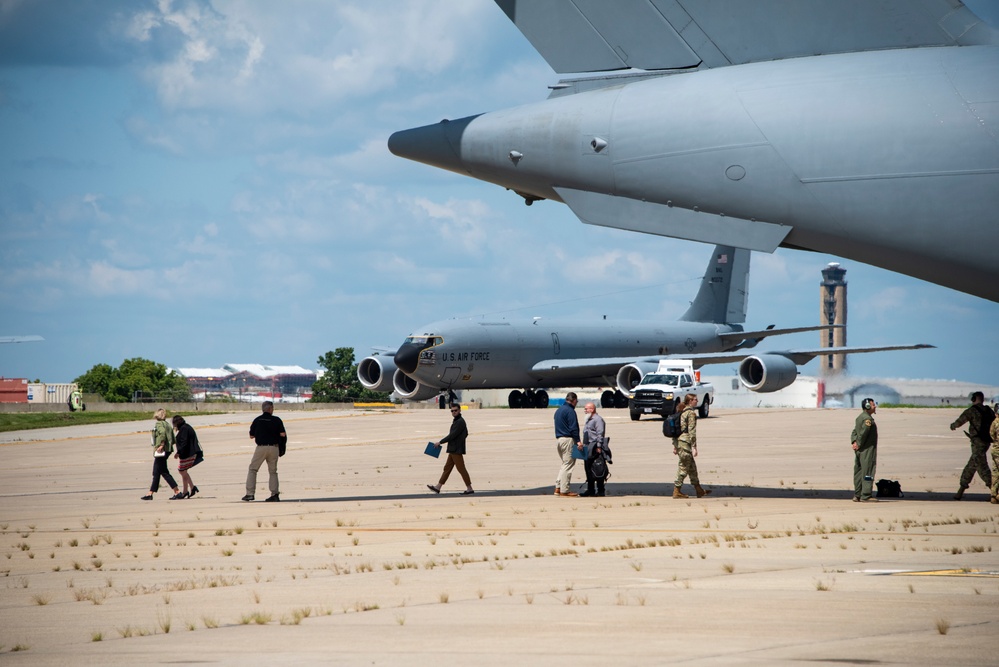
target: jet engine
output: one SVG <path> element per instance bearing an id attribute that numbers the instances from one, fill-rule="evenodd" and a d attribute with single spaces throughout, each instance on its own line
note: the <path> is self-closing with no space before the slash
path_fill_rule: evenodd
<path id="1" fill-rule="evenodd" d="M 621 367 L 618 372 L 616 377 L 617 387 L 623 394 L 627 395 L 633 393 L 634 389 L 646 374 L 656 371 L 658 367 L 658 363 L 646 362 L 636 362 Z"/>
<path id="2" fill-rule="evenodd" d="M 798 374 L 797 365 L 791 360 L 784 356 L 772 354 L 759 354 L 761 355 L 747 357 L 740 363 L 738 373 L 740 379 L 747 389 L 755 392 L 766 393 L 777 391 L 791 385 L 795 380 Z"/>
<path id="3" fill-rule="evenodd" d="M 367 389 L 380 392 L 389 392 L 393 390 L 393 376 L 397 368 L 392 357 L 375 355 L 364 359 L 358 364 L 357 371 L 358 381 Z"/>
<path id="4" fill-rule="evenodd" d="M 441 393 L 440 389 L 424 385 L 408 376 L 400 370 L 396 370 L 393 376 L 393 388 L 396 394 L 402 399 L 412 401 L 417 401 L 426 400 L 434 397 Z"/>

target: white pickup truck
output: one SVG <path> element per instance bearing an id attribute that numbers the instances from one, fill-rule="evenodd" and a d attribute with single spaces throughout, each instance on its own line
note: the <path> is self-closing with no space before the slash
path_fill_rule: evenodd
<path id="1" fill-rule="evenodd" d="M 714 391 L 712 384 L 700 382 L 699 373 L 694 370 L 692 360 L 669 360 L 660 362 L 656 371 L 645 375 L 639 384 L 635 386 L 629 398 L 629 408 L 630 416 L 633 421 L 638 421 L 643 414 L 657 414 L 665 417 L 673 412 L 677 403 L 681 401 L 686 394 L 691 393 L 698 397 L 698 415 L 703 418 L 708 417 Z"/>

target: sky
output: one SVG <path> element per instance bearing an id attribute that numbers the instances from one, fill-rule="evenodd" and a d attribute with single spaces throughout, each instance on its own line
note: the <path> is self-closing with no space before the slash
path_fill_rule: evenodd
<path id="1" fill-rule="evenodd" d="M 316 367 L 318 357 L 338 347 L 354 347 L 358 361 L 376 347 L 394 347 L 421 325 L 450 317 L 565 317 L 675 321 L 693 298 L 712 246 L 584 225 L 564 205 L 544 201 L 527 208 L 520 197 L 496 186 L 395 157 L 386 148 L 387 136 L 398 130 L 542 100 L 559 78 L 491 0 L 283 0 L 0 0 L 0 335 L 42 335 L 44 342 L 0 345 L 0 376 L 67 383 L 99 363 L 114 365 L 142 356 L 173 368 L 218 367 L 231 362 Z M 859 376 L 952 379 L 999 386 L 999 304 L 838 257 L 792 250 L 753 254 L 747 328 L 818 325 L 820 270 L 836 260 L 848 270 L 848 345 L 930 343 L 934 350 L 853 355 L 849 371 Z M 773 338 L 760 349 L 816 348 L 819 333 Z M 816 361 L 801 370 L 817 373 Z"/>

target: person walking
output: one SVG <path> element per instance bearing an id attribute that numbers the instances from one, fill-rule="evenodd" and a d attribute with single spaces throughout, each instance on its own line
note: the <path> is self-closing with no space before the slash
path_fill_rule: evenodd
<path id="1" fill-rule="evenodd" d="M 593 463 L 599 456 L 609 463 L 610 453 L 605 442 L 606 425 L 604 420 L 597 412 L 594 402 L 588 402 L 584 407 L 584 411 L 587 417 L 584 427 L 582 440 L 586 453 L 584 464 L 587 488 L 580 496 L 585 497 L 590 497 L 594 496 L 601 497 L 605 496 L 605 484 L 606 476 L 599 477 L 594 476 Z"/>
<path id="2" fill-rule="evenodd" d="M 855 426 L 851 434 L 851 446 L 854 452 L 854 489 L 853 502 L 878 502 L 873 496 L 873 486 L 876 467 L 878 435 L 877 427 L 874 417 L 877 405 L 873 398 L 865 398 L 862 402 L 862 411 L 855 421 Z"/>
<path id="3" fill-rule="evenodd" d="M 151 435 L 151 441 L 154 457 L 151 486 L 148 494 L 142 497 L 141 500 L 151 501 L 158 490 L 160 477 L 171 487 L 174 493 L 170 500 L 178 500 L 184 497 L 169 471 L 167 463 L 169 459 L 169 455 L 173 452 L 175 441 L 173 430 L 165 423 L 166 411 L 161 408 L 154 412 L 155 423 Z"/>
<path id="4" fill-rule="evenodd" d="M 467 489 L 460 495 L 470 495 L 474 493 L 469 475 L 464 464 L 463 458 L 466 452 L 466 442 L 468 434 L 467 425 L 461 414 L 461 406 L 457 404 L 451 404 L 450 410 L 453 420 L 448 435 L 435 443 L 436 447 L 440 448 L 442 444 L 447 443 L 447 455 L 445 463 L 440 479 L 436 485 L 426 485 L 435 495 L 440 493 L 441 489 L 446 482 L 452 470 L 456 468 L 465 484 Z"/>
<path id="5" fill-rule="evenodd" d="M 557 450 L 562 462 L 558 475 L 554 495 L 566 497 L 578 497 L 579 494 L 570 491 L 571 473 L 576 461 L 572 456 L 572 448 L 576 447 L 579 451 L 582 451 L 578 421 L 575 411 L 575 407 L 578 401 L 577 395 L 573 392 L 568 392 L 564 402 L 556 411 L 554 417 L 555 434 L 557 442 Z"/>
<path id="6" fill-rule="evenodd" d="M 175 457 L 179 460 L 178 471 L 182 478 L 183 494 L 184 499 L 193 497 L 200 490 L 193 482 L 188 470 L 203 460 L 200 444 L 195 431 L 191 425 L 180 415 L 175 415 L 172 419 L 177 447 Z"/>
<path id="7" fill-rule="evenodd" d="M 999 447 L 993 446 L 991 452 L 993 464 L 992 477 L 992 484 L 990 490 L 990 502 L 993 504 L 999 504 Z M 993 445 L 999 441 L 999 414 L 993 421 L 990 430 L 990 435 Z M 999 404 L 993 405 L 993 412 L 999 411 Z"/>
<path id="8" fill-rule="evenodd" d="M 961 500 L 965 491 L 970 485 L 976 471 L 982 480 L 990 490 L 990 496 L 996 496 L 992 491 L 993 478 L 987 462 L 987 453 L 991 443 L 990 428 L 996 416 L 989 407 L 984 404 L 984 393 L 976 390 L 971 396 L 972 405 L 963 412 L 949 427 L 952 431 L 967 423 L 970 429 L 966 432 L 971 444 L 971 455 L 962 472 L 960 478 L 958 491 L 954 496 L 954 500 Z"/>
<path id="9" fill-rule="evenodd" d="M 252 423 L 249 432 L 249 437 L 257 443 L 248 471 L 246 482 L 246 494 L 241 500 L 246 501 L 253 501 L 255 497 L 255 492 L 257 473 L 260 467 L 266 462 L 269 474 L 269 489 L 271 494 L 265 502 L 280 502 L 279 491 L 278 466 L 278 459 L 281 453 L 280 449 L 287 439 L 285 428 L 281 419 L 273 414 L 273 401 L 264 401 L 262 405 L 262 414 L 257 416 Z"/>
<path id="10" fill-rule="evenodd" d="M 682 403 L 680 421 L 681 434 L 673 439 L 674 448 L 673 453 L 679 457 L 676 479 L 674 484 L 673 499 L 682 499 L 690 497 L 682 492 L 682 487 L 684 480 L 688 475 L 698 498 L 710 494 L 712 490 L 702 488 L 700 484 L 695 459 L 698 453 L 697 447 L 696 430 L 697 417 L 695 409 L 698 403 L 697 396 L 688 392 Z"/>

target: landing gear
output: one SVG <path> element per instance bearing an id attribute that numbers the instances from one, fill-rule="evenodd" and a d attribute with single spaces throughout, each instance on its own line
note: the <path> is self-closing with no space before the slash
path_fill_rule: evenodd
<path id="1" fill-rule="evenodd" d="M 601 395 L 600 404 L 602 408 L 613 408 L 614 406 L 615 392 L 609 390 L 605 390 Z"/>
<path id="2" fill-rule="evenodd" d="M 535 398 L 534 407 L 540 409 L 544 409 L 548 408 L 549 404 L 549 396 L 547 392 L 543 390 L 538 390 L 535 394 Z"/>
<path id="3" fill-rule="evenodd" d="M 621 409 L 629 407 L 629 398 L 619 390 L 615 391 L 605 390 L 601 395 L 600 404 L 602 408 L 614 408 Z"/>
<path id="4" fill-rule="evenodd" d="M 524 393 L 518 390 L 512 390 L 508 397 L 508 404 L 510 409 L 519 409 L 524 407 Z"/>
<path id="5" fill-rule="evenodd" d="M 549 394 L 544 390 L 515 390 L 510 392 L 508 399 L 508 405 L 510 409 L 535 408 L 543 409 L 549 407 Z"/>

